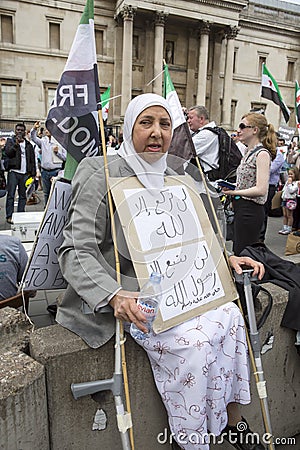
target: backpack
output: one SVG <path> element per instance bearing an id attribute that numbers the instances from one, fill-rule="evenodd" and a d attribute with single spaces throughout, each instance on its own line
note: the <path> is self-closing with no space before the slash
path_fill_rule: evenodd
<path id="1" fill-rule="evenodd" d="M 242 156 L 241 152 L 237 146 L 226 131 L 221 127 L 215 126 L 217 127 L 205 127 L 204 129 L 212 132 L 218 135 L 219 151 L 219 169 L 213 169 L 210 173 L 209 179 L 213 181 L 221 179 L 234 182 L 236 177 L 235 172 L 240 163 Z"/>

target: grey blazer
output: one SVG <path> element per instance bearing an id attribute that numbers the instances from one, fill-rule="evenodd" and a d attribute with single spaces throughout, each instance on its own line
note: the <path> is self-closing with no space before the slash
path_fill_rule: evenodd
<path id="1" fill-rule="evenodd" d="M 97 348 L 103 345 L 113 336 L 115 329 L 115 321 L 112 308 L 108 303 L 109 297 L 120 287 L 116 280 L 115 261 L 107 196 L 107 191 L 103 157 L 93 157 L 82 160 L 72 181 L 72 200 L 69 211 L 69 219 L 64 231 L 64 240 L 59 250 L 58 258 L 63 275 L 68 283 L 66 292 L 58 309 L 56 319 L 58 323 L 77 334 L 92 348 Z M 122 288 L 132 291 L 138 291 L 138 284 L 124 237 L 117 214 L 115 214 Z M 123 177 L 134 176 L 133 172 L 124 159 L 116 155 L 108 158 L 110 177 Z M 95 307 L 100 303 L 104 306 L 99 312 L 95 313 Z M 166 174 L 175 173 L 169 169 Z"/>

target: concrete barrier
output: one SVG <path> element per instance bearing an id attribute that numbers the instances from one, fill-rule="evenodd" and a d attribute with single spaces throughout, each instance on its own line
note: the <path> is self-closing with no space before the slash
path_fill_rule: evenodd
<path id="1" fill-rule="evenodd" d="M 276 438 L 292 437 L 300 433 L 299 407 L 300 391 L 300 360 L 294 345 L 295 341 L 295 332 L 289 329 L 280 326 L 281 321 L 287 302 L 288 294 L 285 290 L 270 283 L 267 283 L 263 285 L 271 294 L 273 298 L 273 307 L 270 314 L 265 323 L 259 332 L 261 342 L 264 343 L 267 338 L 270 334 L 274 334 L 274 341 L 272 349 L 261 356 L 266 383 L 268 396 L 268 404 L 270 413 L 273 436 Z M 251 366 L 251 384 L 252 400 L 251 405 L 241 406 L 242 415 L 246 418 L 253 431 L 259 433 L 262 437 L 264 433 L 264 427 L 261 409 L 252 368 Z M 232 446 L 226 442 L 223 444 L 215 445 L 211 445 L 211 450 L 232 450 Z M 264 308 L 267 302 L 263 293 L 259 296 L 262 308 Z"/>
<path id="2" fill-rule="evenodd" d="M 270 283 L 262 285 L 273 295 L 273 307 L 269 316 L 266 322 L 260 331 L 261 343 L 265 341 L 269 334 L 274 334 L 274 339 L 273 348 L 262 356 L 263 367 L 267 384 L 268 400 L 272 422 L 273 434 L 277 437 L 281 437 L 293 436 L 300 433 L 299 406 L 300 396 L 300 358 L 295 347 L 295 331 L 280 326 L 281 320 L 287 304 L 287 292 L 283 289 Z M 254 424 L 259 431 L 263 431 L 259 402 L 254 381 L 252 375 L 252 386 L 253 400 L 250 406 L 244 408 L 243 410 L 250 422 Z M 262 305 L 264 306 L 266 302 L 262 295 Z"/>
<path id="3" fill-rule="evenodd" d="M 5 308 L 0 311 L 0 343 L 1 347 L 0 358 L 0 450 L 30 450 L 34 449 L 49 450 L 47 402 L 44 367 L 23 352 L 27 347 L 31 325 L 26 320 L 23 314 L 13 308 Z"/>
<path id="4" fill-rule="evenodd" d="M 9 350 L 13 349 L 22 351 L 26 351 L 28 346 L 29 338 L 32 328 L 32 326 L 22 313 L 14 308 L 7 307 L 0 310 L 0 347 L 2 351 Z"/>
<path id="5" fill-rule="evenodd" d="M 91 349 L 77 336 L 58 325 L 40 329 L 35 332 L 30 341 L 30 356 L 45 366 L 47 385 L 51 450 L 78 450 L 94 448 L 117 450 L 122 448 L 119 432 L 117 428 L 114 398 L 110 392 L 100 396 L 100 405 L 89 396 L 75 400 L 70 389 L 71 383 L 108 379 L 112 377 L 114 369 L 114 338 L 100 349 Z M 143 450 L 161 450 L 170 446 L 157 443 L 157 435 L 167 429 L 167 419 L 165 410 L 152 380 L 152 374 L 146 353 L 128 335 L 126 345 L 126 356 L 128 371 L 131 405 L 134 428 L 135 448 Z M 92 430 L 94 419 L 97 411 L 102 409 L 107 417 L 107 427 L 103 430 Z"/>

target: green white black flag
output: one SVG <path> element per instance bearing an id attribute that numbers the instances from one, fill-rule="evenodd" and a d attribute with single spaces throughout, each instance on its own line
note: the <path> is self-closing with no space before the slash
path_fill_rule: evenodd
<path id="1" fill-rule="evenodd" d="M 281 110 L 286 122 L 288 122 L 290 115 L 290 111 L 284 102 L 281 95 L 277 82 L 268 70 L 265 64 L 263 64 L 262 74 L 261 89 L 261 97 L 268 99 L 272 101 L 279 106 Z"/>
<path id="2" fill-rule="evenodd" d="M 73 42 L 65 68 L 55 94 L 54 99 L 48 113 L 46 126 L 54 137 L 63 147 L 67 149 L 68 154 L 78 162 L 86 156 L 97 156 L 99 147 L 99 135 L 98 112 L 100 105 L 100 91 L 98 79 L 94 29 L 94 0 L 87 0 L 85 8 Z"/>
<path id="3" fill-rule="evenodd" d="M 174 155 L 186 161 L 188 161 L 196 155 L 196 154 L 190 131 L 183 112 L 181 104 L 174 86 L 169 73 L 168 66 L 164 64 L 164 96 L 170 105 L 172 113 L 174 124 L 174 131 L 172 140 L 168 152 L 169 155 Z M 175 169 L 174 163 L 170 165 Z"/>
<path id="4" fill-rule="evenodd" d="M 102 113 L 103 121 L 106 121 L 108 117 L 109 106 L 109 102 L 110 96 L 111 86 L 109 86 L 106 91 L 102 94 L 101 95 L 101 101 Z"/>

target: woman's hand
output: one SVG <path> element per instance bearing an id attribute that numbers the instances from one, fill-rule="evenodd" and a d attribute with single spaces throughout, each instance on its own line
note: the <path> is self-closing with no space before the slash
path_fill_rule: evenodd
<path id="1" fill-rule="evenodd" d="M 236 192 L 233 190 L 231 190 L 227 188 L 223 187 L 222 190 L 222 194 L 229 195 L 236 195 Z"/>
<path id="2" fill-rule="evenodd" d="M 231 266 L 238 274 L 242 274 L 242 266 L 244 265 L 249 266 L 254 269 L 253 270 L 253 276 L 257 276 L 260 281 L 263 278 L 265 271 L 264 265 L 261 263 L 256 261 L 249 257 L 245 257 L 243 256 L 239 257 L 233 255 L 229 257 L 229 262 Z"/>
<path id="3" fill-rule="evenodd" d="M 144 315 L 139 309 L 136 301 L 139 294 L 138 292 L 133 292 L 121 290 L 109 301 L 114 310 L 114 314 L 116 318 L 126 322 L 134 323 L 142 332 L 147 333 L 148 330 L 143 324 L 147 321 Z"/>

